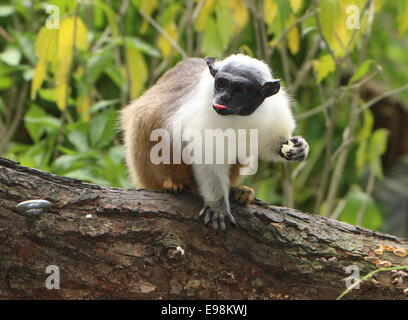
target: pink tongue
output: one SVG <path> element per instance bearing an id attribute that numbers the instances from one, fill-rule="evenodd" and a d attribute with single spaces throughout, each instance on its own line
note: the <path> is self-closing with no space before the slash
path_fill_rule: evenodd
<path id="1" fill-rule="evenodd" d="M 214 104 L 214 107 L 218 109 L 227 109 L 227 107 L 223 105 L 218 104 Z"/>

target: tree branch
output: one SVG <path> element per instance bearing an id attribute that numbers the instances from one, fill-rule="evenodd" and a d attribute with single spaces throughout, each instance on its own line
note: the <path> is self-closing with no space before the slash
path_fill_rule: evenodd
<path id="1" fill-rule="evenodd" d="M 249 208 L 232 207 L 239 224 L 236 228 L 230 227 L 226 233 L 218 233 L 203 225 L 196 215 L 202 205 L 198 197 L 188 194 L 174 195 L 154 191 L 103 187 L 21 166 L 0 157 L 0 299 L 107 299 L 277 299 L 287 295 L 289 299 L 334 299 L 346 290 L 344 279 L 349 276 L 344 270 L 349 264 L 358 266 L 362 276 L 377 269 L 368 256 L 381 243 L 407 252 L 407 256 L 401 257 L 392 253 L 384 253 L 380 258 L 388 261 L 395 267 L 408 264 L 408 242 L 393 236 L 357 227 L 323 217 L 304 213 L 293 209 L 271 206 L 257 200 Z M 362 283 L 359 290 L 352 290 L 344 297 L 354 299 L 408 299 L 402 288 L 392 282 L 392 272 L 380 272 L 375 283 L 368 281 Z M 29 199 L 45 199 L 52 203 L 51 211 L 30 219 L 16 213 L 16 204 Z M 49 275 L 45 271 L 50 264 L 60 268 L 60 290 L 46 290 L 45 281 Z"/>

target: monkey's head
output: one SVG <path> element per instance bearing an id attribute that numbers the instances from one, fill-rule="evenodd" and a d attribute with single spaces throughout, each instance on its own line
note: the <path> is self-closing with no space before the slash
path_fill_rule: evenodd
<path id="1" fill-rule="evenodd" d="M 213 107 L 216 112 L 221 115 L 237 115 L 246 116 L 252 114 L 262 103 L 265 99 L 279 92 L 280 86 L 279 80 L 266 80 L 261 70 L 257 69 L 253 64 L 239 64 L 227 62 L 217 66 L 215 63 L 215 58 L 210 57 L 206 57 L 205 60 L 209 68 L 210 73 L 214 78 L 214 94 Z"/>

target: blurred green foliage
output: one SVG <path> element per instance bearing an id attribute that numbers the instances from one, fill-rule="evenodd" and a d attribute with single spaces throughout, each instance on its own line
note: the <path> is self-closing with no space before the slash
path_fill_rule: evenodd
<path id="1" fill-rule="evenodd" d="M 373 116 L 369 109 L 361 110 L 365 102 L 359 96 L 359 87 L 373 77 L 391 89 L 408 83 L 408 74 L 402 66 L 408 66 L 408 42 L 406 36 L 408 29 L 408 1 L 352 0 L 162 0 L 83 1 L 69 0 L 38 1 L 12 0 L 0 4 L 0 155 L 19 161 L 23 165 L 104 185 L 126 187 L 131 185 L 127 176 L 117 124 L 118 110 L 150 86 L 167 70 L 186 56 L 214 56 L 220 58 L 232 53 L 241 52 L 265 60 L 272 68 L 276 76 L 282 79 L 294 99 L 294 112 L 299 118 L 297 132 L 305 136 L 310 143 L 311 151 L 308 161 L 298 165 L 262 164 L 257 175 L 245 180 L 256 189 L 258 197 L 276 204 L 284 204 L 376 229 L 382 225 L 382 213 L 371 196 L 371 182 L 382 178 L 381 156 L 386 151 L 387 133 L 385 129 L 373 130 Z M 346 23 L 353 13 L 348 11 L 351 5 L 359 10 L 353 19 L 361 18 L 359 29 L 349 29 Z M 408 93 L 402 92 L 399 97 L 407 99 Z"/>

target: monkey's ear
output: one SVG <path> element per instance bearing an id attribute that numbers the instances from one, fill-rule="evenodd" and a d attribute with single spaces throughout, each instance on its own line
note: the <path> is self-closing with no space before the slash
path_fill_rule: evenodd
<path id="1" fill-rule="evenodd" d="M 280 88 L 280 80 L 273 80 L 267 82 L 262 85 L 262 90 L 264 94 L 265 97 L 269 97 L 279 92 Z"/>
<path id="2" fill-rule="evenodd" d="M 216 59 L 213 57 L 205 57 L 205 59 L 204 59 L 207 64 L 209 68 L 209 70 L 212 76 L 215 77 L 215 76 L 218 71 L 218 70 L 214 65 L 214 63 Z"/>

